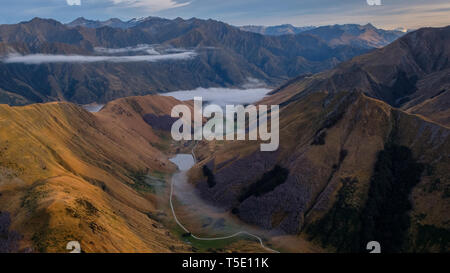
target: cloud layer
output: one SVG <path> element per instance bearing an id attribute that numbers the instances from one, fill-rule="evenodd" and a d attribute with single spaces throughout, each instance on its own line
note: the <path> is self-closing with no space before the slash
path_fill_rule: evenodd
<path id="1" fill-rule="evenodd" d="M 84 63 L 107 62 L 119 63 L 140 62 L 155 62 L 171 60 L 185 60 L 194 58 L 197 54 L 192 51 L 185 52 L 172 54 L 149 55 L 127 56 L 96 56 L 74 55 L 57 55 L 39 54 L 21 55 L 15 54 L 6 56 L 2 61 L 6 63 L 40 64 L 49 63 Z"/>
<path id="2" fill-rule="evenodd" d="M 116 54 L 134 52 L 145 52 L 148 54 L 153 55 L 157 55 L 161 54 L 157 51 L 156 51 L 154 46 L 152 45 L 145 44 L 141 44 L 134 47 L 114 48 L 110 48 L 96 47 L 94 51 L 105 54 Z"/>
<path id="3" fill-rule="evenodd" d="M 267 93 L 271 91 L 270 89 L 264 88 L 241 89 L 225 88 L 199 88 L 192 90 L 185 90 L 166 93 L 162 94 L 164 96 L 171 96 L 181 101 L 192 100 L 196 97 L 202 97 L 203 102 L 209 102 L 206 104 L 215 104 L 223 107 L 226 105 L 242 105 L 251 104 L 260 100 L 265 97 Z"/>

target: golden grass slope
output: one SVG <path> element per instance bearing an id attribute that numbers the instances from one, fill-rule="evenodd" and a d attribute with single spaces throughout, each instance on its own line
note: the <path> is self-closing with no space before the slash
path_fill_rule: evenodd
<path id="1" fill-rule="evenodd" d="M 0 106 L 0 210 L 11 213 L 12 222 L 11 229 L 23 235 L 20 245 L 20 251 L 51 252 L 65 252 L 66 243 L 72 240 L 78 240 L 85 252 L 159 252 L 186 251 L 186 246 L 175 239 L 167 230 L 150 218 L 145 214 L 156 210 L 151 194 L 142 195 L 132 188 L 133 183 L 132 174 L 139 172 L 149 172 L 156 170 L 165 173 L 173 171 L 174 167 L 168 160 L 167 156 L 156 148 L 165 142 L 142 119 L 142 114 L 153 113 L 159 115 L 170 114 L 171 106 L 180 103 L 171 97 L 146 96 L 121 99 L 109 103 L 101 112 L 93 114 L 73 104 L 67 103 L 38 104 L 21 107 Z"/>

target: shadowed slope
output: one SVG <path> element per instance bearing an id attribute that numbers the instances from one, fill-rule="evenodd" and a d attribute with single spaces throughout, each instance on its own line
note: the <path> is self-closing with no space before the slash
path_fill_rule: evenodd
<path id="1" fill-rule="evenodd" d="M 397 210 L 406 223 L 399 228 L 397 245 L 385 251 L 442 251 L 448 248 L 447 241 L 450 203 L 448 197 L 450 182 L 446 174 L 450 164 L 446 155 L 450 148 L 450 131 L 446 128 L 393 108 L 382 102 L 358 93 L 340 92 L 333 95 L 317 92 L 285 105 L 280 112 L 280 149 L 273 153 L 259 152 L 259 143 L 246 142 L 204 143 L 197 148 L 196 155 L 201 161 L 198 167 L 191 171 L 191 177 L 206 200 L 235 213 L 244 221 L 266 228 L 313 239 L 331 251 L 355 252 L 364 251 L 361 247 L 367 239 L 384 241 L 367 231 L 382 223 L 370 224 L 363 218 L 373 211 L 367 207 L 373 188 L 378 182 L 373 178 L 379 153 L 391 145 L 405 151 L 411 164 L 406 167 L 408 174 L 414 175 L 411 186 L 405 190 L 404 204 L 412 203 L 409 208 Z M 272 173 L 279 166 L 289 172 L 286 179 L 275 184 L 270 190 L 260 194 L 247 194 L 260 180 Z M 211 188 L 201 173 L 201 165 L 211 166 L 215 185 Z M 436 234 L 419 235 L 418 231 L 425 226 L 444 230 L 442 235 Z M 392 187 L 401 187 L 398 176 L 392 176 Z M 389 172 L 400 172 L 398 162 Z M 387 213 L 376 219 L 387 220 Z M 407 168 L 418 165 L 422 168 L 414 167 L 415 173 Z M 388 170 L 382 169 L 382 175 L 388 176 Z M 432 242 L 427 236 L 438 236 Z M 392 203 L 392 208 L 397 208 L 397 201 Z M 381 203 L 392 201 L 387 197 Z M 387 187 L 381 191 L 391 191 Z M 428 238 L 422 241 L 421 236 Z"/>
<path id="2" fill-rule="evenodd" d="M 448 252 L 450 237 L 450 181 L 447 174 L 449 169 L 450 133 L 448 126 L 448 100 L 444 89 L 448 84 L 448 41 L 450 28 L 423 29 L 409 34 L 388 46 L 339 65 L 336 69 L 310 76 L 301 76 L 287 83 L 262 100 L 261 104 L 280 104 L 280 149 L 271 153 L 260 152 L 259 142 L 225 142 L 201 143 L 195 152 L 201 162 L 191 172 L 191 178 L 205 199 L 236 214 L 245 221 L 268 229 L 296 235 L 309 239 L 332 251 L 349 252 L 364 251 L 368 240 L 381 241 L 387 252 Z M 252 189 L 272 174 L 278 166 L 287 171 L 279 173 L 270 191 L 260 194 Z M 211 188 L 200 170 L 206 164 L 215 183 Z M 280 181 L 287 173 L 287 178 Z"/>
<path id="3" fill-rule="evenodd" d="M 450 106 L 447 98 L 448 94 L 450 65 L 449 61 L 450 55 L 450 27 L 442 28 L 425 28 L 408 34 L 389 45 L 383 48 L 355 58 L 350 61 L 343 63 L 334 69 L 311 76 L 307 76 L 290 82 L 272 93 L 276 94 L 265 101 L 272 103 L 285 103 L 299 99 L 313 92 L 325 92 L 334 93 L 342 91 L 355 91 L 362 92 L 371 97 L 385 101 L 392 106 L 400 108 L 411 113 L 421 114 L 448 127 L 448 110 Z"/>

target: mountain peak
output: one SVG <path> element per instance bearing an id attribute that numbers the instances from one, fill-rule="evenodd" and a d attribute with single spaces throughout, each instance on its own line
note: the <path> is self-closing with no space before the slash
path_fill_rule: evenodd
<path id="1" fill-rule="evenodd" d="M 103 21 L 97 20 L 93 20 L 87 19 L 83 17 L 80 17 L 67 24 L 66 25 L 70 27 L 78 27 L 78 26 L 90 28 L 97 28 L 107 26 L 115 28 L 119 28 L 123 29 L 131 27 L 135 25 L 131 23 L 122 21 L 118 18 L 111 18 L 107 20 Z"/>
<path id="2" fill-rule="evenodd" d="M 26 24 L 29 23 L 46 23 L 59 24 L 61 23 L 53 19 L 45 18 L 35 17 L 29 21 L 22 22 Z"/>
<path id="3" fill-rule="evenodd" d="M 280 24 L 282 25 L 269 26 L 265 26 L 249 25 L 240 27 L 241 30 L 249 32 L 253 32 L 265 35 L 275 36 L 291 34 L 292 35 L 298 34 L 305 31 L 315 28 L 314 26 L 297 27 L 292 25 L 293 24 Z"/>
<path id="4" fill-rule="evenodd" d="M 366 23 L 368 24 L 364 25 L 364 28 L 374 29 L 378 29 L 371 23 Z"/>

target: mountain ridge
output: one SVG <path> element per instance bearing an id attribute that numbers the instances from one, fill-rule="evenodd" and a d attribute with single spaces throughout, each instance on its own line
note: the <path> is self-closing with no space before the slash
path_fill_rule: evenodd
<path id="1" fill-rule="evenodd" d="M 145 183 L 138 179 L 140 173 L 156 176 L 163 180 L 175 169 L 163 148 L 167 145 L 160 132 L 147 124 L 143 119 L 143 115 L 152 114 L 159 118 L 171 113 L 167 109 L 180 102 L 170 97 L 149 96 L 128 98 L 109 103 L 99 113 L 90 113 L 75 104 L 56 102 L 15 107 L 0 104 L 1 141 L 0 178 L 0 205 L 2 213 L 8 213 L 11 221 L 11 229 L 20 235 L 18 249 L 1 249 L 7 252 L 66 252 L 66 244 L 73 240 L 79 241 L 84 252 L 184 252 L 191 251 L 190 247 L 178 239 L 167 226 L 163 226 L 160 218 L 153 217 L 161 212 L 156 205 L 158 200 L 152 192 L 150 186 L 144 187 Z"/>
<path id="2" fill-rule="evenodd" d="M 276 26 L 246 26 L 240 27 L 241 30 L 258 33 L 265 35 L 272 35 L 276 36 L 283 35 L 293 35 L 301 33 L 313 35 L 322 39 L 333 45 L 345 44 L 350 42 L 362 46 L 374 48 L 379 48 L 397 39 L 406 33 L 403 31 L 378 29 L 369 23 L 365 25 L 350 24 L 321 26 L 295 27 L 289 24 Z"/>
<path id="3" fill-rule="evenodd" d="M 194 18 L 187 20 L 179 18 L 172 20 L 151 17 L 144 20 L 134 27 L 125 29 L 104 26 L 99 28 L 68 27 L 56 21 L 37 18 L 20 24 L 0 26 L 0 53 L 5 59 L 11 54 L 27 55 L 32 54 L 45 54 L 99 56 L 95 48 L 117 49 L 142 45 L 159 45 L 163 50 L 190 50 L 196 52 L 196 57 L 190 60 L 152 63 L 145 62 L 127 63 L 115 63 L 113 67 L 107 62 L 87 63 L 45 63 L 37 65 L 0 62 L 0 69 L 4 79 L 0 84 L 0 102 L 12 104 L 25 104 L 58 100 L 64 100 L 84 104 L 95 102 L 104 103 L 115 98 L 169 91 L 192 89 L 199 87 L 238 87 L 244 85 L 250 77 L 257 79 L 269 86 L 275 86 L 290 78 L 299 74 L 314 73 L 334 67 L 338 63 L 371 50 L 365 46 L 357 45 L 332 45 L 318 37 L 311 34 L 286 35 L 276 37 L 241 31 L 237 28 L 215 20 L 202 20 Z M 88 79 L 94 77 L 96 82 Z"/>
<path id="4" fill-rule="evenodd" d="M 374 240 L 385 246 L 383 252 L 449 252 L 450 232 L 449 198 L 450 182 L 446 174 L 450 164 L 447 156 L 450 148 L 450 128 L 444 121 L 448 120 L 448 100 L 440 87 L 448 84 L 448 50 L 449 28 L 422 29 L 408 34 L 391 44 L 341 64 L 334 69 L 313 75 L 298 76 L 258 103 L 265 105 L 280 104 L 279 125 L 280 146 L 277 152 L 268 153 L 260 152 L 258 142 L 201 142 L 195 151 L 199 162 L 190 172 L 190 181 L 195 184 L 205 200 L 235 214 L 242 220 L 269 230 L 307 239 L 332 252 L 364 252 L 367 242 Z M 398 108 L 391 96 L 396 95 L 404 96 L 403 89 L 409 95 L 432 97 L 427 109 L 431 115 L 416 112 L 421 103 Z M 417 82 L 410 86 L 406 80 L 417 75 Z M 207 179 L 202 171 L 205 165 L 211 171 Z M 425 84 L 430 76 L 435 80 L 432 86 Z M 385 86 L 384 92 L 373 92 L 380 85 Z M 276 173 L 281 180 L 271 179 Z M 433 107 L 439 98 L 440 107 Z M 414 87 L 421 81 L 425 86 Z M 207 183 L 213 177 L 214 185 Z M 257 185 L 265 189 L 259 191 Z"/>
<path id="5" fill-rule="evenodd" d="M 447 96 L 450 50 L 448 43 L 450 27 L 441 28 L 425 28 L 409 33 L 402 38 L 385 47 L 355 58 L 339 65 L 334 69 L 292 81 L 283 87 L 284 91 L 276 90 L 271 93 L 276 95 L 269 99 L 273 102 L 283 104 L 290 100 L 295 100 L 311 92 L 326 91 L 331 93 L 343 90 L 353 90 L 363 92 L 369 96 L 385 101 L 394 107 L 398 107 L 408 112 L 422 114 L 428 118 L 440 123 L 445 126 L 449 126 L 448 119 L 448 101 Z M 442 100 L 437 100 L 438 96 Z"/>

